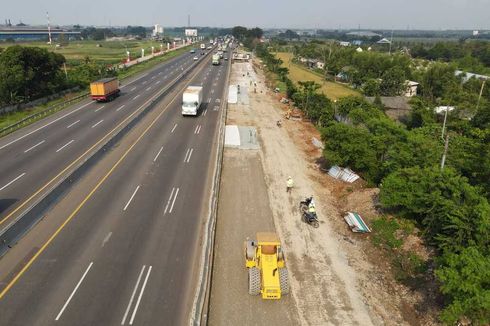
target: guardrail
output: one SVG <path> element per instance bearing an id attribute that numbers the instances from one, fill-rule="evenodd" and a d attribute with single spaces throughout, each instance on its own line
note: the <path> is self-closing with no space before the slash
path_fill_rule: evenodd
<path id="1" fill-rule="evenodd" d="M 38 120 L 43 117 L 47 115 L 58 111 L 72 104 L 81 100 L 89 95 L 89 92 L 85 92 L 81 94 L 68 100 L 49 107 L 43 110 L 28 116 L 19 121 L 4 128 L 0 129 L 0 137 L 1 137 L 23 127 L 28 124 L 34 120 Z"/>
<path id="2" fill-rule="evenodd" d="M 130 121 L 91 153 L 72 170 L 63 177 L 45 193 L 27 208 L 6 227 L 0 231 L 0 258 L 43 218 L 43 214 L 53 205 L 79 180 L 88 172 L 90 168 L 94 165 L 126 134 L 148 113 L 154 108 L 155 104 L 159 101 L 195 68 L 203 64 L 203 61 L 199 61 L 185 70 L 166 87 L 156 94 L 142 110 L 139 114 L 135 115 Z"/>

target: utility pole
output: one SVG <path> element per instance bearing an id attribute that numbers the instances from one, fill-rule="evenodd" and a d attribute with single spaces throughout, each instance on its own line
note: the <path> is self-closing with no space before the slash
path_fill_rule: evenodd
<path id="1" fill-rule="evenodd" d="M 48 44 L 50 44 L 51 46 L 52 42 L 51 32 L 50 21 L 49 14 L 50 13 L 46 12 L 47 21 L 48 25 L 48 35 L 49 39 Z"/>
<path id="2" fill-rule="evenodd" d="M 391 32 L 391 37 L 389 47 L 389 55 L 391 55 L 391 51 L 393 39 L 393 28 Z"/>
<path id="3" fill-rule="evenodd" d="M 444 141 L 444 135 L 446 123 L 448 111 L 449 111 L 448 109 L 450 108 L 446 107 L 444 119 L 442 130 L 441 137 Z"/>
<path id="4" fill-rule="evenodd" d="M 477 103 L 476 111 L 478 111 L 479 106 L 482 95 L 486 80 L 483 80 L 483 81 L 479 95 Z"/>
<path id="5" fill-rule="evenodd" d="M 441 172 L 444 168 L 445 162 L 448 148 L 449 138 L 449 133 L 446 137 L 444 149 L 443 155 L 441 161 Z"/>

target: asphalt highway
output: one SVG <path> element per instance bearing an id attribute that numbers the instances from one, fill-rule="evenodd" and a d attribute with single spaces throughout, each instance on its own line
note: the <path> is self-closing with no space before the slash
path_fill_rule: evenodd
<path id="1" fill-rule="evenodd" d="M 110 102 L 104 103 L 98 103 L 87 99 L 73 106 L 0 139 L 0 213 L 0 233 L 23 208 L 28 206 L 30 197 L 48 190 L 56 181 L 58 175 L 72 167 L 86 157 L 88 151 L 103 138 L 109 136 L 117 126 L 130 119 L 141 110 L 143 105 L 152 98 L 187 68 L 196 63 L 192 58 L 196 55 L 186 52 L 128 81 L 121 86 L 121 96 Z M 199 60 L 205 59 L 199 55 Z"/>
<path id="2" fill-rule="evenodd" d="M 214 168 L 219 122 L 224 106 L 228 61 L 223 61 L 221 66 L 211 66 L 210 57 L 206 57 L 202 67 L 197 67 L 196 75 L 188 82 L 178 85 L 181 89 L 175 98 L 161 100 L 167 103 L 157 109 L 162 111 L 151 121 L 143 120 L 144 129 L 114 165 L 108 167 L 108 172 L 86 196 L 79 206 L 68 215 L 66 221 L 46 244 L 40 248 L 22 271 L 16 274 L 0 291 L 0 325 L 187 325 L 195 289 L 194 278 L 199 258 L 200 237 L 207 211 L 211 184 L 210 173 Z M 92 132 L 118 118 L 124 110 L 116 111 L 122 104 L 128 105 L 126 115 L 141 102 L 133 103 L 133 98 L 140 94 L 142 102 L 150 96 L 145 88 L 154 85 L 161 77 L 158 69 L 126 88 L 123 96 L 97 112 L 98 104 L 91 104 L 58 124 L 59 128 L 45 136 L 40 130 L 36 140 L 19 140 L 12 148 L 18 148 L 17 155 L 23 155 L 21 150 L 45 139 L 38 150 L 47 153 L 39 166 L 51 164 L 76 144 L 93 142 L 97 137 L 89 136 Z M 182 117 L 181 112 L 182 89 L 187 85 L 202 85 L 204 89 L 204 103 L 197 117 Z M 193 56 L 185 55 L 175 61 L 188 65 Z M 79 131 L 66 131 L 78 119 Z M 16 184 L 21 185 L 33 172 L 29 171 Z M 65 159 L 73 158 L 78 152 L 73 153 Z M 133 92 L 126 89 L 136 87 Z M 58 148 L 67 146 L 57 153 Z"/>

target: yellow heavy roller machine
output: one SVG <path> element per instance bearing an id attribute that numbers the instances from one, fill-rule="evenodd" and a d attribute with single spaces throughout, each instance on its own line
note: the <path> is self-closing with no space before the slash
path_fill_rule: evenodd
<path id="1" fill-rule="evenodd" d="M 248 269 L 248 276 L 249 294 L 254 295 L 261 294 L 263 299 L 280 299 L 285 294 L 289 293 L 288 273 L 285 264 L 284 256 L 278 236 L 274 233 L 268 232 L 258 232 L 256 236 L 257 240 L 249 240 L 245 241 L 245 252 L 246 266 Z"/>

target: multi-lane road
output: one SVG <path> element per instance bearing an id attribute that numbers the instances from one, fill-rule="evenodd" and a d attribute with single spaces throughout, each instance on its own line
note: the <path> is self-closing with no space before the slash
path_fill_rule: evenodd
<path id="1" fill-rule="evenodd" d="M 55 183 L 59 173 L 74 166 L 88 155 L 91 149 L 104 137 L 108 138 L 117 126 L 130 119 L 140 111 L 143 105 L 169 84 L 191 65 L 196 64 L 193 59 L 194 54 L 186 53 L 122 85 L 122 95 L 114 101 L 106 103 L 97 103 L 90 100 L 86 100 L 71 108 L 62 111 L 50 117 L 1 139 L 0 140 L 0 211 L 0 231 L 14 217 L 15 213 L 20 213 L 24 207 L 28 207 L 29 203 L 28 199 L 39 190 L 47 191 L 51 185 Z"/>
<path id="2" fill-rule="evenodd" d="M 145 74 L 125 85 L 122 96 L 112 102 L 104 104 L 86 102 L 10 136 L 0 140 L 0 168 L 8 174 L 0 176 L 0 197 L 14 199 L 3 207 L 2 218 L 6 217 L 25 201 L 130 115 L 138 110 L 169 82 L 190 65 L 195 65 L 189 76 L 176 86 L 180 90 L 162 98 L 152 113 L 131 132 L 134 140 L 118 149 L 122 153 L 113 162 L 100 162 L 107 171 L 91 188 L 83 190 L 80 201 L 61 218 L 63 222 L 42 246 L 33 248 L 34 252 L 0 287 L 0 325 L 172 325 L 187 324 L 195 290 L 195 280 L 203 225 L 208 213 L 208 205 L 217 150 L 218 130 L 223 112 L 229 63 L 225 60 L 221 66 L 211 66 L 209 55 L 194 62 L 193 55 L 187 53 Z M 204 89 L 204 104 L 198 117 L 181 117 L 181 94 L 186 85 L 202 85 Z M 0 268 L 12 268 L 4 265 L 0 259 Z"/>

